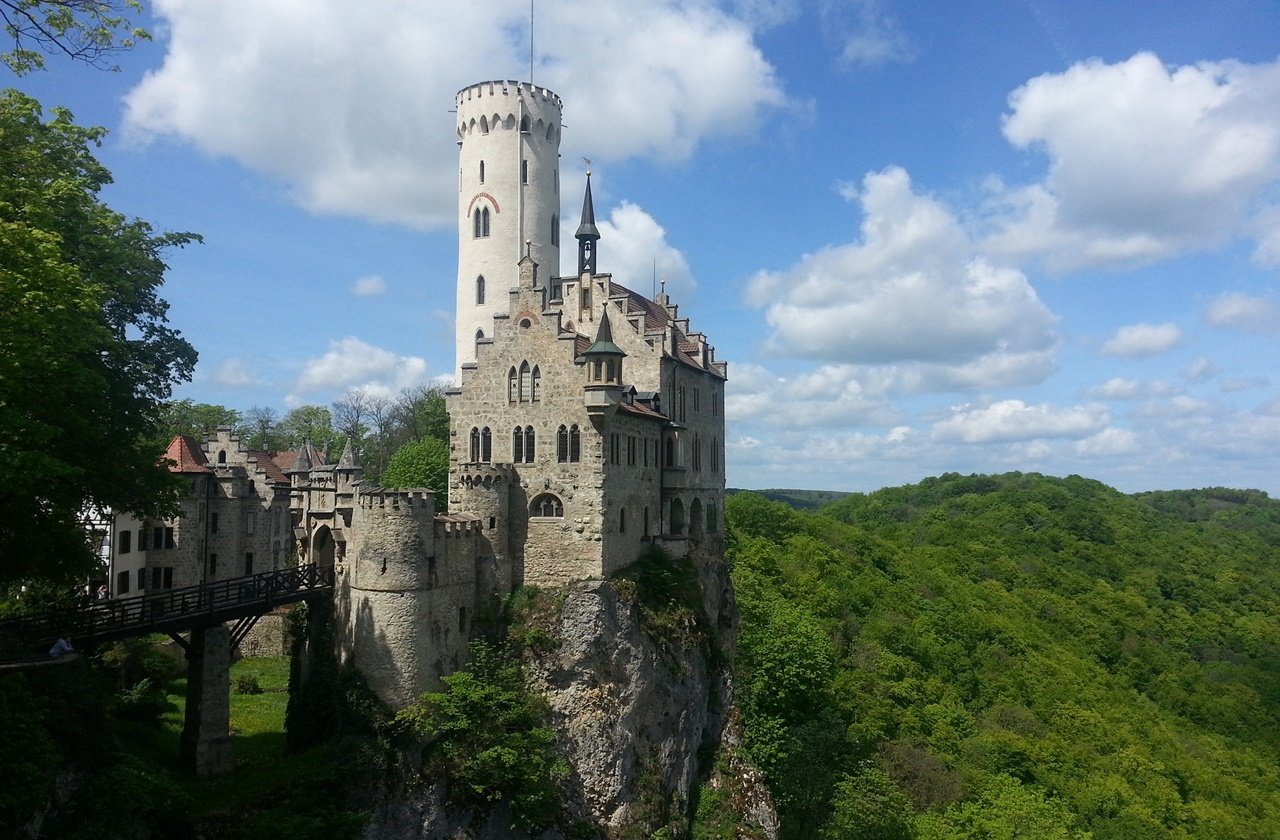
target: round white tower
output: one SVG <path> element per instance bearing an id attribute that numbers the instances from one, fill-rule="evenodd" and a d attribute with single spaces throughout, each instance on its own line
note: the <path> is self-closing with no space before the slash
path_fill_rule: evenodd
<path id="1" fill-rule="evenodd" d="M 456 377 L 460 383 L 462 365 L 475 361 L 478 339 L 492 337 L 494 314 L 508 314 L 508 291 L 518 284 L 518 263 L 527 251 L 539 267 L 539 279 L 544 282 L 559 274 L 560 219 L 558 153 L 561 136 L 561 98 L 547 89 L 516 81 L 488 81 L 466 87 L 456 95 L 457 132 L 459 149 L 459 242 L 456 317 Z"/>

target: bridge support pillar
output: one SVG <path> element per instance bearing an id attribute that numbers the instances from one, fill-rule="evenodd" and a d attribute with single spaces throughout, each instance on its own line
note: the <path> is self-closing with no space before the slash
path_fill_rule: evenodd
<path id="1" fill-rule="evenodd" d="M 188 667 L 185 716 L 180 745 L 182 762 L 199 776 L 215 776 L 230 773 L 233 768 L 230 731 L 230 676 L 231 634 L 225 625 L 219 624 L 210 627 L 192 629 L 187 651 Z"/>

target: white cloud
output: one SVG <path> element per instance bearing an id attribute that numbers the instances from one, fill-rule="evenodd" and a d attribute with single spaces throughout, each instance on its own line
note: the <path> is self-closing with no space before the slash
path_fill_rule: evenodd
<path id="1" fill-rule="evenodd" d="M 1202 356 L 1196 358 L 1182 373 L 1183 377 L 1190 383 L 1201 383 L 1213 378 L 1219 373 L 1219 368 L 1210 358 Z"/>
<path id="2" fill-rule="evenodd" d="M 1280 336 L 1280 307 L 1270 298 L 1254 296 L 1237 292 L 1223 295 L 1214 300 L 1207 309 L 1205 315 L 1207 322 L 1213 327 L 1235 329 L 1267 336 Z"/>
<path id="3" fill-rule="evenodd" d="M 914 48 L 895 17 L 884 9 L 881 0 L 824 0 L 820 3 L 824 33 L 838 41 L 840 46 L 839 62 L 854 66 L 869 66 L 893 62 L 908 61 L 914 57 Z"/>
<path id="4" fill-rule="evenodd" d="M 1054 368 L 1058 343 L 1054 320 L 1021 271 L 993 266 L 975 252 L 952 212 L 937 200 L 914 192 L 908 174 L 898 167 L 866 175 L 859 198 L 864 212 L 860 241 L 805 256 L 787 272 L 758 274 L 750 283 L 746 297 L 753 305 L 767 307 L 766 318 L 772 330 L 766 344 L 768 351 L 833 363 L 894 366 L 902 382 L 923 389 L 962 389 L 1037 382 Z"/>
<path id="5" fill-rule="evenodd" d="M 237 358 L 231 358 L 220 364 L 214 371 L 211 376 L 212 381 L 217 385 L 225 388 L 234 389 L 247 388 L 259 384 L 260 380 L 256 372 L 245 359 Z"/>
<path id="6" fill-rule="evenodd" d="M 1074 445 L 1076 452 L 1082 455 L 1092 455 L 1109 456 L 1133 454 L 1138 451 L 1138 442 L 1136 434 L 1129 429 L 1109 428 L 1087 438 L 1077 441 Z"/>
<path id="7" fill-rule="evenodd" d="M 412 356 L 400 356 L 354 337 L 349 336 L 339 340 L 330 342 L 328 351 L 321 356 L 307 361 L 285 402 L 296 405 L 303 397 L 320 393 L 339 393 L 358 388 L 378 396 L 393 396 L 404 388 L 423 384 L 428 381 L 427 360 Z"/>
<path id="8" fill-rule="evenodd" d="M 1029 405 L 1020 400 L 1012 399 L 995 402 L 984 406 L 963 405 L 953 408 L 951 416 L 935 423 L 933 427 L 934 436 L 937 440 L 970 443 L 987 443 L 1025 441 L 1046 438 L 1080 438 L 1095 434 L 1105 428 L 1111 417 L 1105 406 L 1095 404 L 1065 407 L 1046 405 Z"/>
<path id="9" fill-rule="evenodd" d="M 1116 377 L 1089 390 L 1089 397 L 1096 399 L 1125 400 L 1136 400 L 1169 395 L 1173 392 L 1173 388 L 1167 383 L 1158 381 L 1144 382 L 1126 378 Z"/>
<path id="10" fill-rule="evenodd" d="M 1220 385 L 1220 390 L 1226 393 L 1234 393 L 1266 387 L 1270 385 L 1270 381 L 1267 377 L 1259 376 L 1243 376 L 1239 377 L 1230 377 L 1223 380 Z"/>
<path id="11" fill-rule="evenodd" d="M 385 293 L 387 289 L 387 285 L 385 279 L 378 275 L 369 275 L 358 278 L 351 287 L 351 293 L 358 297 L 370 297 L 379 296 Z"/>
<path id="12" fill-rule="evenodd" d="M 1040 255 L 1057 268 L 1153 261 L 1265 230 L 1254 219 L 1256 203 L 1280 177 L 1280 61 L 1255 66 L 1231 61 L 1170 68 L 1151 53 L 1141 53 L 1113 65 L 1094 59 L 1032 79 L 1011 94 L 1003 133 L 1017 149 L 1042 149 L 1048 158 L 1048 173 L 1042 182 L 1015 188 L 992 181 L 994 233 L 986 244 L 996 251 L 1021 256 Z M 1260 259 L 1269 260 L 1275 243 L 1269 239 L 1260 246 Z"/>
<path id="13" fill-rule="evenodd" d="M 424 227 L 451 227 L 456 213 L 455 148 L 452 128 L 441 123 L 458 89 L 478 80 L 527 76 L 528 5 L 522 0 L 437 4 L 368 0 L 357 7 L 343 0 L 264 4 L 250 0 L 157 0 L 154 9 L 169 34 L 164 65 L 144 78 L 126 97 L 126 127 L 136 136 L 170 136 L 283 181 L 307 209 Z M 681 160 L 709 138 L 751 130 L 767 110 L 786 103 L 773 70 L 755 43 L 749 24 L 708 4 L 668 0 L 639 4 L 619 0 L 564 0 L 538 8 L 536 82 L 554 88 L 572 110 L 572 132 L 566 132 L 566 156 L 587 153 L 602 160 L 644 156 Z"/>
<path id="14" fill-rule="evenodd" d="M 666 242 L 666 231 L 655 219 L 637 205 L 625 201 L 612 210 L 608 221 L 596 220 L 601 236 L 600 249 L 602 265 L 606 265 L 614 278 L 628 288 L 648 296 L 656 279 L 667 279 L 667 292 L 676 300 L 688 301 L 695 286 L 687 261 L 682 252 Z M 562 242 L 575 242 L 571 236 L 578 223 L 576 218 L 562 226 L 569 236 L 562 235 Z"/>
<path id="15" fill-rule="evenodd" d="M 1153 356 L 1166 352 L 1182 343 L 1184 337 L 1179 327 L 1174 323 L 1154 324 L 1141 323 L 1121 327 L 1114 336 L 1102 345 L 1101 351 L 1104 355 L 1133 358 Z"/>
<path id="16" fill-rule="evenodd" d="M 725 399 L 726 418 L 730 422 L 761 423 L 774 428 L 834 428 L 868 424 L 883 425 L 897 421 L 897 414 L 887 404 L 885 392 L 890 382 L 874 372 L 847 365 L 824 365 L 798 376 L 788 378 L 780 377 L 761 366 L 749 363 L 734 364 Z"/>

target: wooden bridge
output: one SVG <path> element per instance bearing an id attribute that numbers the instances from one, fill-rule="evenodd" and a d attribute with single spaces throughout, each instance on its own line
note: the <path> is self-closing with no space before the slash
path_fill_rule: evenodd
<path id="1" fill-rule="evenodd" d="M 237 645 L 262 615 L 279 606 L 331 593 L 334 581 L 333 566 L 300 565 L 248 576 L 191 586 L 138 597 L 99 601 L 79 611 L 45 613 L 0 621 L 0 662 L 48 659 L 48 651 L 60 636 L 65 636 L 79 649 L 136 636 L 157 633 L 176 634 L 198 628 L 235 621 L 231 640 Z"/>
<path id="2" fill-rule="evenodd" d="M 67 637 L 79 650 L 135 636 L 167 633 L 185 649 L 188 665 L 185 719 L 180 743 L 183 761 L 199 775 L 220 775 L 232 770 L 229 706 L 231 649 L 240 642 L 262 615 L 281 605 L 330 595 L 334 587 L 334 566 L 300 565 L 263 573 L 125 599 L 98 601 L 85 608 L 70 612 L 47 613 L 0 621 L 0 665 L 17 666 L 51 662 L 48 651 L 59 637 Z"/>

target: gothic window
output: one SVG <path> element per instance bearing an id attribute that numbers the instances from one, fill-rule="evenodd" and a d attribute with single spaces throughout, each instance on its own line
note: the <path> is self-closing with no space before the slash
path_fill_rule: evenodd
<path id="1" fill-rule="evenodd" d="M 473 238 L 480 238 L 482 234 L 481 233 L 482 228 L 481 223 L 481 212 L 479 208 L 474 211 L 473 220 Z"/>
<path id="2" fill-rule="evenodd" d="M 524 450 L 526 463 L 533 463 L 535 459 L 535 433 L 532 426 L 526 426 L 524 430 Z"/>
<path id="3" fill-rule="evenodd" d="M 706 531 L 709 533 L 715 533 L 717 529 L 718 525 L 717 513 L 714 501 L 708 503 L 706 511 Z"/>
<path id="4" fill-rule="evenodd" d="M 684 534 L 685 526 L 685 515 L 683 503 L 679 498 L 672 498 L 670 505 L 669 527 L 668 532 L 674 536 L 679 536 Z"/>
<path id="5" fill-rule="evenodd" d="M 685 422 L 687 418 L 686 415 L 686 388 L 682 385 L 678 391 L 678 420 L 681 422 Z"/>
<path id="6" fill-rule="evenodd" d="M 520 367 L 519 374 L 519 401 L 524 402 L 529 400 L 531 395 L 531 372 L 530 367 L 527 361 L 523 361 Z"/>
<path id="7" fill-rule="evenodd" d="M 524 463 L 524 439 L 523 428 L 516 426 L 513 432 L 513 443 L 512 447 L 513 455 L 513 463 Z"/>
<path id="8" fill-rule="evenodd" d="M 509 402 L 515 403 L 518 398 L 518 382 L 516 369 L 514 366 L 509 369 L 508 378 L 508 396 Z"/>
<path id="9" fill-rule="evenodd" d="M 490 210 L 486 207 L 481 210 L 481 237 L 488 237 L 490 234 Z"/>
<path id="10" fill-rule="evenodd" d="M 470 434 L 470 463 L 478 463 L 480 460 L 480 430 L 476 427 L 472 427 Z"/>
<path id="11" fill-rule="evenodd" d="M 541 375 L 539 366 L 534 366 L 531 375 L 531 402 L 540 402 L 541 380 Z"/>
<path id="12" fill-rule="evenodd" d="M 568 430 L 566 426 L 560 425 L 557 431 L 557 462 L 564 463 L 568 461 L 569 447 L 569 441 Z"/>
<path id="13" fill-rule="evenodd" d="M 484 185 L 485 179 L 485 163 L 482 159 L 479 163 L 479 183 Z"/>
<path id="14" fill-rule="evenodd" d="M 694 471 L 701 471 L 701 444 L 700 437 L 695 436 L 692 447 L 692 467 Z"/>
<path id="15" fill-rule="evenodd" d="M 485 279 L 483 275 L 479 275 L 476 280 L 475 293 L 475 299 L 476 305 L 483 305 L 485 302 Z"/>
<path id="16" fill-rule="evenodd" d="M 530 516 L 549 518 L 563 518 L 564 514 L 562 502 L 558 497 L 548 492 L 535 497 L 530 504 Z"/>
<path id="17" fill-rule="evenodd" d="M 482 116 L 479 122 L 481 133 L 486 135 L 489 131 L 489 126 L 487 118 L 488 117 Z M 483 162 L 481 162 L 481 179 L 483 182 Z"/>
<path id="18" fill-rule="evenodd" d="M 492 460 L 492 437 L 490 427 L 485 427 L 481 430 L 480 437 L 481 461 L 489 464 Z"/>
<path id="19" fill-rule="evenodd" d="M 713 437 L 711 447 L 711 469 L 714 471 L 718 471 L 720 467 L 719 445 L 718 438 Z"/>
<path id="20" fill-rule="evenodd" d="M 483 330 L 477 330 L 475 337 L 475 354 L 478 358 L 478 348 L 481 342 L 485 338 Z"/>
<path id="21" fill-rule="evenodd" d="M 558 215 L 553 214 L 551 221 L 551 243 L 554 247 L 559 245 L 559 224 Z"/>
<path id="22" fill-rule="evenodd" d="M 674 438 L 668 438 L 666 442 L 666 467 L 671 468 L 675 467 L 675 445 Z"/>
<path id="23" fill-rule="evenodd" d="M 569 461 L 575 463 L 580 462 L 581 441 L 579 428 L 576 423 L 569 428 Z"/>
<path id="24" fill-rule="evenodd" d="M 520 123 L 520 132 L 526 134 L 530 132 L 530 120 L 528 114 L 521 116 Z"/>

